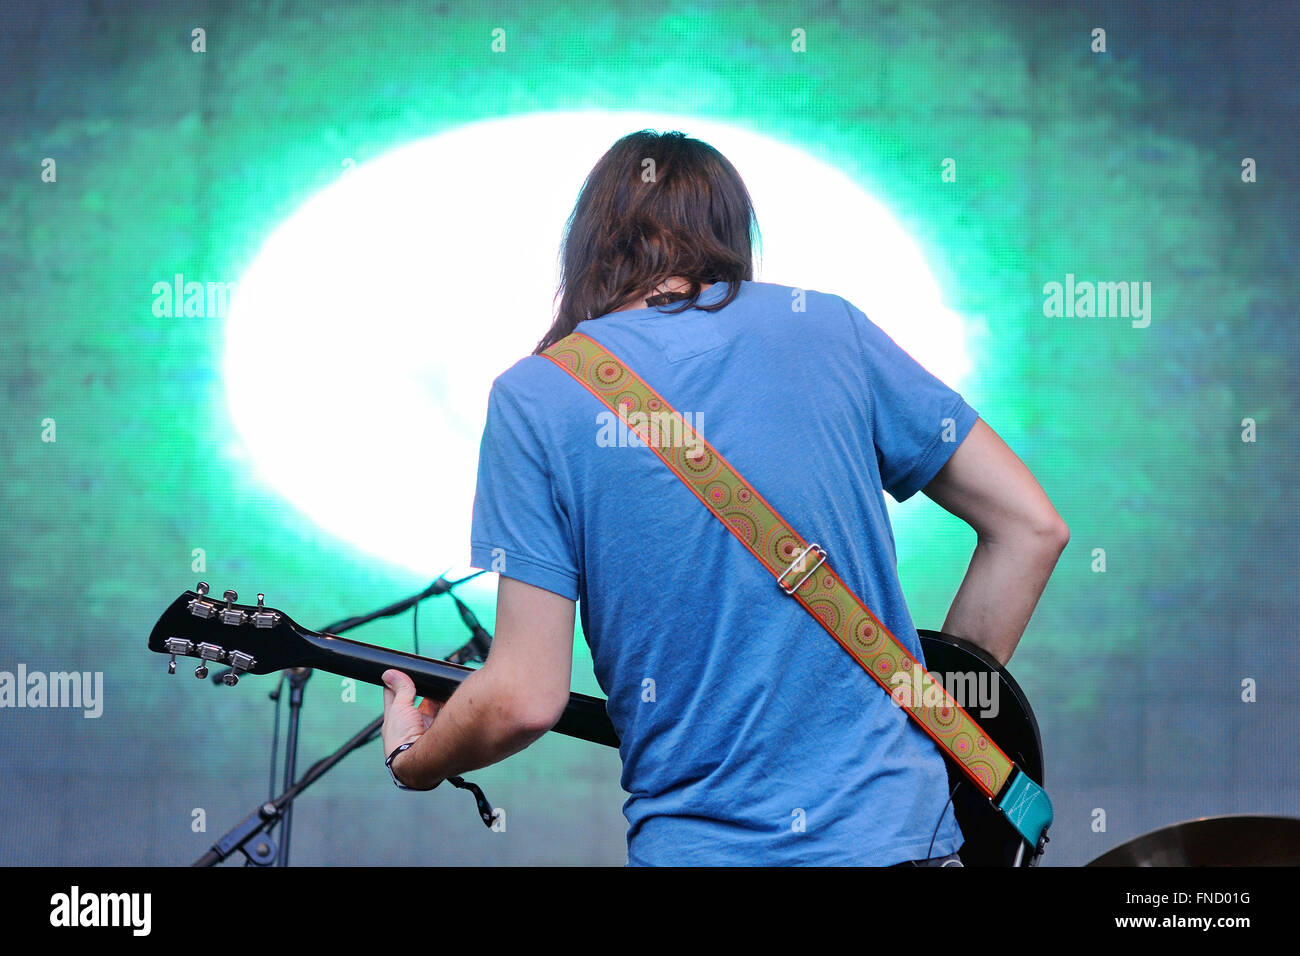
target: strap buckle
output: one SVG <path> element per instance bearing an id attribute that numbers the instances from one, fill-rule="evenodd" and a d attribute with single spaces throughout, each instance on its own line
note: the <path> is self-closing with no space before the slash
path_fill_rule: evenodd
<path id="1" fill-rule="evenodd" d="M 776 579 L 778 587 L 789 596 L 793 596 L 798 589 L 827 559 L 826 551 L 817 543 L 811 543 L 791 562 L 791 565 Z M 782 582 L 792 572 L 802 568 L 810 552 L 816 552 L 819 556 L 817 562 L 795 583 L 788 587 Z"/>

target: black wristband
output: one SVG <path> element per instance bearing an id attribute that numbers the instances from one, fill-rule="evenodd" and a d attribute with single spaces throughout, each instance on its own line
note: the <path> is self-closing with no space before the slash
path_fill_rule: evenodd
<path id="1" fill-rule="evenodd" d="M 417 788 L 412 788 L 402 783 L 396 776 L 392 766 L 393 760 L 400 754 L 415 745 L 413 741 L 401 745 L 394 749 L 385 760 L 385 764 L 389 771 L 395 785 L 401 790 L 421 792 L 428 792 Z M 441 782 L 433 787 L 427 790 L 437 789 Z"/>

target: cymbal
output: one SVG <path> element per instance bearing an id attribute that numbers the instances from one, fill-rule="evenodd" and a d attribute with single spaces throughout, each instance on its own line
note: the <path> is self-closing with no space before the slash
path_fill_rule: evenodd
<path id="1" fill-rule="evenodd" d="M 1099 856 L 1086 865 L 1101 867 L 1255 866 L 1300 866 L 1300 818 L 1248 815 L 1225 815 L 1191 820 L 1158 829 L 1133 839 Z"/>

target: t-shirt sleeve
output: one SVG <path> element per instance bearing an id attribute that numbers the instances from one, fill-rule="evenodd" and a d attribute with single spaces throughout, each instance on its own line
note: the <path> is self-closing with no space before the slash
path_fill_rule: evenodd
<path id="1" fill-rule="evenodd" d="M 927 485 L 961 444 L 979 417 L 961 395 L 930 373 L 857 308 L 845 302 L 863 350 L 871 423 L 882 487 L 901 503 Z"/>
<path id="2" fill-rule="evenodd" d="M 492 387 L 480 450 L 471 529 L 471 566 L 484 568 L 577 601 L 579 575 L 571 526 L 561 501 L 549 456 L 521 402 L 498 379 Z"/>

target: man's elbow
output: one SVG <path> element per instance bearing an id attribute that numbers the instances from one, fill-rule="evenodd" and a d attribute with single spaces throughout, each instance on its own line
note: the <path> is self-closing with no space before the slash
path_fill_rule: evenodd
<path id="1" fill-rule="evenodd" d="M 516 697 L 514 704 L 509 710 L 508 722 L 513 733 L 521 738 L 539 738 L 552 729 L 559 720 L 568 702 L 567 691 L 561 700 L 558 695 L 541 696 L 535 694 L 526 694 Z"/>
<path id="2" fill-rule="evenodd" d="M 1035 539 L 1041 543 L 1044 549 L 1058 556 L 1063 552 L 1070 539 L 1070 531 L 1067 524 L 1056 511 L 1052 510 L 1050 514 L 1041 516 L 1033 525 Z"/>
<path id="3" fill-rule="evenodd" d="M 1009 516 L 998 524 L 977 528 L 980 541 L 993 546 L 1010 549 L 1024 554 L 1049 555 L 1054 560 L 1063 552 L 1070 538 L 1070 531 L 1065 522 L 1055 510 L 1049 506 L 1043 510 L 1031 513 L 1023 512 L 1013 517 Z"/>

